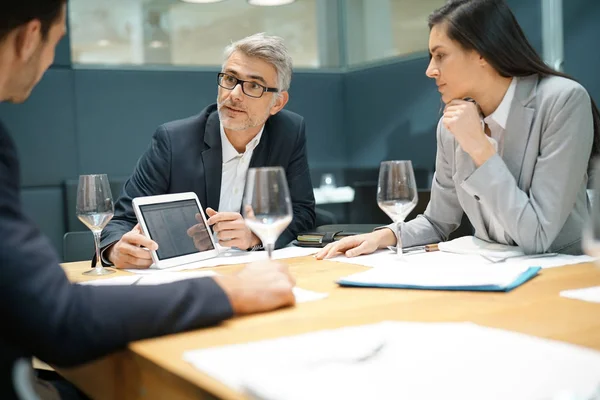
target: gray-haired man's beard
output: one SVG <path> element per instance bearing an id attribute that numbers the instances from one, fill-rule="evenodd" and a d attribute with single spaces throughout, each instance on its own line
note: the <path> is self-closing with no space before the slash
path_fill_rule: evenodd
<path id="1" fill-rule="evenodd" d="M 270 114 L 268 110 L 267 111 L 264 120 L 257 117 L 253 118 L 247 113 L 247 119 L 244 121 L 227 121 L 227 119 L 223 117 L 222 111 L 222 107 L 226 106 L 247 111 L 246 107 L 241 107 L 234 103 L 228 101 L 220 102 L 217 98 L 217 106 L 218 110 L 219 118 L 224 128 L 236 131 L 240 131 L 259 126 L 263 125 L 268 118 Z"/>
<path id="2" fill-rule="evenodd" d="M 240 103 L 234 103 L 228 100 L 221 102 L 217 98 L 217 105 L 219 110 L 224 106 L 232 107 L 232 108 L 244 111 L 247 111 L 245 107 Z"/>
<path id="3" fill-rule="evenodd" d="M 238 121 L 230 120 L 223 116 L 221 108 L 218 109 L 219 118 L 224 128 L 236 131 L 240 131 L 248 129 L 257 126 L 262 124 L 253 119 L 248 117 L 245 121 Z"/>

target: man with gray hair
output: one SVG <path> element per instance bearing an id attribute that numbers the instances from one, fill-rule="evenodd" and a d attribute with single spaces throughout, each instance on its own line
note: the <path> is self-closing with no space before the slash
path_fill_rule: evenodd
<path id="1" fill-rule="evenodd" d="M 136 223 L 136 217 L 132 207 L 132 198 L 142 196 L 195 191 L 209 218 L 209 222 L 222 246 L 254 251 L 263 247 L 260 239 L 247 228 L 240 212 L 247 170 L 253 167 L 282 166 L 285 171 L 293 208 L 293 220 L 277 241 L 276 248 L 287 246 L 300 232 L 311 230 L 315 223 L 315 203 L 307 160 L 304 118 L 283 108 L 288 103 L 292 69 L 292 61 L 281 38 L 259 33 L 234 42 L 225 49 L 222 71 L 217 75 L 218 94 L 217 103 L 209 106 L 195 116 L 161 125 L 154 135 L 151 145 L 138 162 L 132 175 L 125 184 L 121 195 L 116 204 L 114 217 L 103 231 L 101 244 L 103 263 L 121 268 L 148 268 L 152 262 L 150 253 L 141 247 L 156 249 L 157 244 L 143 235 Z M 195 246 L 201 249 L 204 244 L 198 241 Z"/>

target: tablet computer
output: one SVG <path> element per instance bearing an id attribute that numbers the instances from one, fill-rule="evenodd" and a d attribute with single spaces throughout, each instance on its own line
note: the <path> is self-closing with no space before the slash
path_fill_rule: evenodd
<path id="1" fill-rule="evenodd" d="M 196 194 L 192 192 L 150 196 L 134 198 L 132 202 L 137 219 L 144 234 L 158 244 L 158 250 L 151 251 L 153 262 L 152 268 L 167 268 L 195 262 L 216 257 L 219 253 L 211 231 L 208 226 L 203 209 Z"/>

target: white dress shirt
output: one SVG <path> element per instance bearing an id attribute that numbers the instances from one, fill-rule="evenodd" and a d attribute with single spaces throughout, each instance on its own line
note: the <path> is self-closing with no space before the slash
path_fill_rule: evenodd
<path id="1" fill-rule="evenodd" d="M 222 172 L 220 196 L 219 207 L 218 212 L 240 212 L 247 173 L 254 150 L 259 143 L 264 129 L 264 125 L 260 131 L 246 146 L 245 153 L 239 153 L 230 142 L 225 133 L 223 125 L 220 123 L 220 129 L 222 148 Z"/>
<path id="2" fill-rule="evenodd" d="M 507 123 L 512 102 L 514 98 L 517 81 L 517 77 L 514 77 L 500 104 L 494 112 L 482 120 L 488 127 L 491 134 L 490 141 L 494 146 L 499 155 L 502 157 L 503 151 L 504 135 Z M 488 226 L 488 232 L 490 239 L 498 243 L 507 244 L 513 244 L 510 238 L 506 237 L 504 229 L 494 216 L 490 214 L 486 209 L 481 209 L 484 216 L 484 221 L 489 221 Z"/>

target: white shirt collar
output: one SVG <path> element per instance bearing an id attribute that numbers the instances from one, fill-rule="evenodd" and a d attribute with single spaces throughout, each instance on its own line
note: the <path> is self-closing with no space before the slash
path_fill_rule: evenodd
<path id="1" fill-rule="evenodd" d="M 485 123 L 489 124 L 490 120 L 495 121 L 503 130 L 507 128 L 506 127 L 509 115 L 511 105 L 514 98 L 516 87 L 517 82 L 517 78 L 513 76 L 511 83 L 500 104 L 495 111 L 484 119 Z"/>
<path id="2" fill-rule="evenodd" d="M 227 137 L 224 130 L 222 123 L 220 123 L 220 131 L 222 147 L 222 162 L 224 163 L 228 162 L 237 157 L 241 155 L 233 146 Z M 260 142 L 264 129 L 264 124 L 260 131 L 246 146 L 246 152 L 253 151 Z"/>

